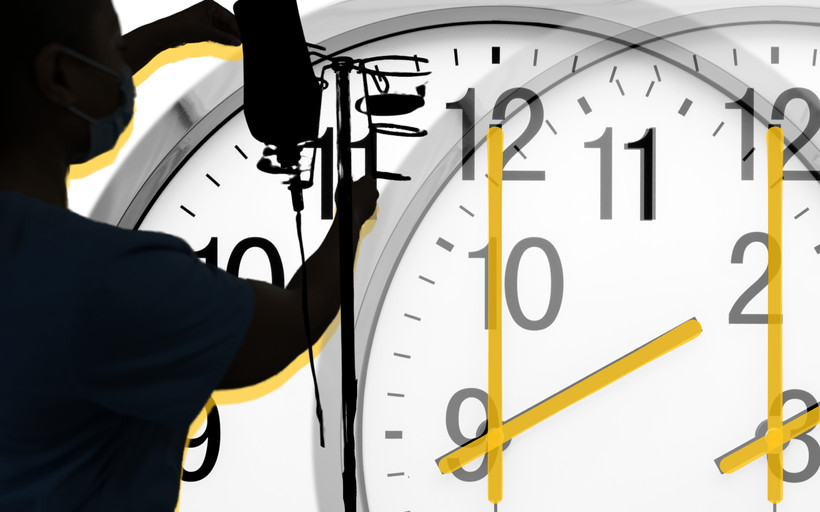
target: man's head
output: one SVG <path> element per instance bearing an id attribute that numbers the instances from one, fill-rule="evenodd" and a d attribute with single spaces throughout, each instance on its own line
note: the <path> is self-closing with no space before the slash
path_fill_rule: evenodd
<path id="1" fill-rule="evenodd" d="M 0 128 L 0 147 L 25 145 L 34 147 L 45 142 L 67 155 L 85 152 L 89 145 L 88 122 L 70 111 L 71 106 L 95 119 L 112 113 L 121 101 L 121 92 L 116 78 L 65 50 L 69 48 L 114 71 L 121 71 L 125 66 L 122 55 L 122 38 L 118 20 L 110 0 L 11 0 L 8 18 L 15 28 L 13 40 L 4 41 L 5 59 L 0 96 L 4 112 Z"/>

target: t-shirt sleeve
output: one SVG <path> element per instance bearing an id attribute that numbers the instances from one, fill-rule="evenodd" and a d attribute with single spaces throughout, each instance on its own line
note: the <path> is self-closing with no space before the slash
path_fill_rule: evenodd
<path id="1" fill-rule="evenodd" d="M 87 280 L 90 284 L 75 307 L 74 329 L 72 333 L 73 365 L 80 391 L 88 400 L 122 414 L 173 425 L 187 427 L 201 409 L 226 372 L 247 332 L 254 309 L 254 293 L 249 283 L 198 259 L 185 241 L 165 234 L 129 232 L 132 239 L 118 247 L 109 261 L 89 270 Z"/>

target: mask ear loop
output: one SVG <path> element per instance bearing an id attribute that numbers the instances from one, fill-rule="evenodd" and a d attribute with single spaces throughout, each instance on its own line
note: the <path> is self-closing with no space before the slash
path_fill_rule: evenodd
<path id="1" fill-rule="evenodd" d="M 131 78 L 133 74 L 130 68 L 126 66 L 122 73 L 118 73 L 90 58 L 68 47 L 63 47 L 61 51 L 97 69 L 107 73 L 115 77 L 120 84 L 121 89 L 126 96 L 126 102 L 129 95 L 125 90 L 123 83 L 129 78 Z M 90 123 L 96 123 L 98 120 L 91 117 L 71 105 L 66 108 L 71 112 Z M 135 87 L 133 93 L 134 99 L 136 96 Z"/>
<path id="2" fill-rule="evenodd" d="M 68 47 L 63 47 L 62 51 L 75 58 L 97 69 L 105 72 L 115 77 L 119 78 L 120 74 L 92 59 Z"/>

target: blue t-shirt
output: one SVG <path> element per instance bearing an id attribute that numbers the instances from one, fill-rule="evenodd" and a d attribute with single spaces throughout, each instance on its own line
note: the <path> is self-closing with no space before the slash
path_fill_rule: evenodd
<path id="1" fill-rule="evenodd" d="M 0 511 L 171 511 L 177 503 L 183 452 L 188 428 L 226 372 L 247 331 L 254 308 L 254 292 L 248 282 L 200 261 L 186 242 L 169 234 L 125 230 L 92 220 L 14 191 L 0 191 Z"/>

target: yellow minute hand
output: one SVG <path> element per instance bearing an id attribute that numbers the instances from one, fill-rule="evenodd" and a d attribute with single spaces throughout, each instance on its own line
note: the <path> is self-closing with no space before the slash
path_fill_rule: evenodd
<path id="1" fill-rule="evenodd" d="M 767 493 L 769 501 L 774 504 L 781 502 L 783 495 L 783 451 L 782 344 L 782 199 L 784 134 L 780 127 L 770 127 L 767 134 L 768 178 L 768 226 L 769 232 L 768 253 L 769 257 L 768 266 L 768 407 L 767 459 L 768 463 Z"/>
<path id="2" fill-rule="evenodd" d="M 493 446 L 499 442 L 505 442 L 560 411 L 614 382 L 642 366 L 699 336 L 702 331 L 701 325 L 696 319 L 692 318 L 671 330 L 550 397 L 542 401 L 507 421 L 503 425 L 503 440 L 493 440 Z M 488 436 L 484 435 L 455 450 L 447 453 L 435 461 L 442 473 L 450 473 L 488 452 Z"/>
<path id="3" fill-rule="evenodd" d="M 489 234 L 488 249 L 488 434 L 491 440 L 499 440 L 502 436 L 502 306 L 501 301 L 502 279 L 501 271 L 502 203 L 503 133 L 499 126 L 492 126 L 487 132 L 488 166 L 488 228 Z M 502 442 L 491 442 L 488 451 L 488 498 L 491 503 L 498 503 L 502 500 L 503 466 L 503 457 Z"/>

